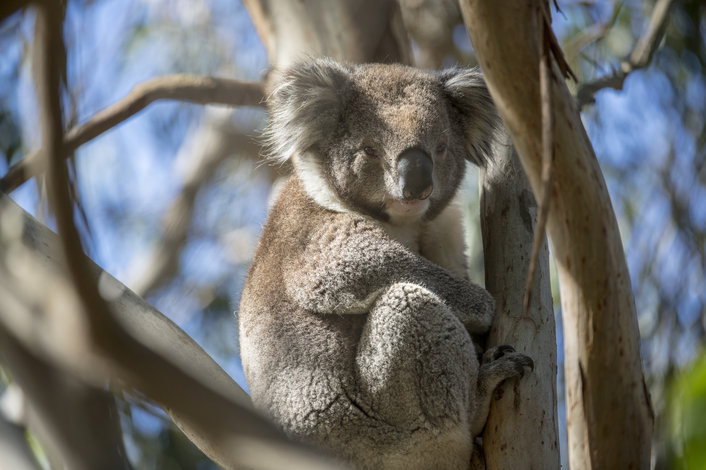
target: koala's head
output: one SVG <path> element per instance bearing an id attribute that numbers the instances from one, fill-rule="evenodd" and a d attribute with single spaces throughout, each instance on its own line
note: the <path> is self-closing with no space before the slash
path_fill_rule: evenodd
<path id="1" fill-rule="evenodd" d="M 331 210 L 362 213 L 393 224 L 401 224 L 435 218 L 454 196 L 464 174 L 466 160 L 482 166 L 488 156 L 498 119 L 481 75 L 474 70 L 454 69 L 438 72 L 429 72 L 399 65 L 343 65 L 324 58 L 299 64 L 284 73 L 279 84 L 268 99 L 271 117 L 268 132 L 271 156 L 278 161 L 292 159 L 296 173 L 308 194 L 319 204 Z"/>

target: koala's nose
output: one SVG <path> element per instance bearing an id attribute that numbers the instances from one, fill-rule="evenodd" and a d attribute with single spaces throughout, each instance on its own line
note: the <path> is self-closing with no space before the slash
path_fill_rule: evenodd
<path id="1" fill-rule="evenodd" d="M 419 148 L 410 148 L 400 154 L 397 164 L 399 179 L 398 181 L 404 200 L 423 200 L 430 196 L 433 188 L 432 173 L 433 175 L 433 163 L 429 155 Z"/>

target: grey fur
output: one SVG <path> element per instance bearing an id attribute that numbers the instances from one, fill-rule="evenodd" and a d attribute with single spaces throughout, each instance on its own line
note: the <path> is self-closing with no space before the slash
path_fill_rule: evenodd
<path id="1" fill-rule="evenodd" d="M 243 292 L 239 314 L 241 356 L 254 404 L 269 414 L 289 435 L 337 455 L 360 468 L 470 468 L 473 436 L 483 429 L 493 388 L 506 378 L 520 376 L 532 360 L 507 348 L 490 350 L 479 365 L 470 335 L 487 333 L 494 314 L 494 300 L 484 289 L 467 281 L 461 218 L 452 202 L 464 173 L 466 160 L 481 164 L 487 159 L 498 119 L 479 73 L 456 69 L 435 74 L 397 65 L 342 65 L 329 60 L 318 60 L 297 65 L 287 72 L 269 99 L 271 118 L 268 134 L 274 161 L 292 159 L 295 170 L 269 214 Z M 409 148 L 419 149 L 433 160 L 433 189 L 428 199 L 403 202 L 396 162 L 399 155 Z"/>

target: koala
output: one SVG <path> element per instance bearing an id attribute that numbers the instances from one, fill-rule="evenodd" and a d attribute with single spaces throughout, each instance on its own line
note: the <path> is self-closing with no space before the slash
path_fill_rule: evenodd
<path id="1" fill-rule="evenodd" d="M 269 212 L 243 291 L 238 315 L 242 363 L 254 405 L 269 415 L 291 437 L 339 457 L 360 469 L 470 469 L 474 438 L 485 425 L 492 392 L 505 379 L 522 376 L 533 360 L 507 346 L 492 348 L 478 358 L 472 337 L 488 332 L 494 315 L 494 300 L 486 290 L 468 281 L 460 210 L 454 201 L 468 161 L 481 166 L 490 158 L 493 139 L 499 124 L 490 96 L 478 71 L 459 69 L 430 72 L 399 65 L 347 65 L 320 59 L 299 64 L 284 73 L 268 100 L 270 119 L 268 130 L 271 158 L 279 162 L 292 161 L 294 170 Z"/>

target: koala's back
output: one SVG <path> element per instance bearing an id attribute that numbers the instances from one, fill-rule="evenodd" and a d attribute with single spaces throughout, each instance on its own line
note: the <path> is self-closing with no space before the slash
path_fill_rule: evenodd
<path id="1" fill-rule="evenodd" d="M 437 409 L 423 396 L 415 398 L 416 403 L 396 402 L 404 415 L 399 419 L 382 413 L 361 389 L 360 364 L 355 358 L 361 355 L 360 340 L 369 318 L 367 313 L 341 314 L 335 311 L 322 314 L 302 308 L 288 284 L 287 275 L 309 269 L 316 269 L 317 260 L 312 257 L 311 243 L 323 233 L 330 233 L 332 238 L 361 230 L 370 231 L 369 249 L 384 252 L 390 240 L 377 240 L 373 237 L 384 233 L 375 229 L 374 223 L 356 215 L 331 212 L 318 206 L 305 193 L 294 177 L 286 185 L 275 204 L 264 228 L 243 293 L 239 313 L 240 344 L 245 373 L 255 405 L 270 414 L 289 435 L 346 458 L 362 468 L 466 468 L 471 450 L 471 440 L 467 423 L 469 389 L 475 382 L 477 367 L 469 335 L 457 320 L 443 318 L 439 328 L 445 339 L 440 377 L 430 377 L 442 390 L 429 390 L 434 395 L 448 398 L 450 408 Z M 367 373 L 375 376 L 380 366 L 379 384 L 393 388 L 401 386 L 395 383 L 385 384 L 385 368 L 391 364 L 371 365 Z M 420 351 L 409 351 L 412 360 Z M 420 408 L 428 407 L 428 416 Z"/>

